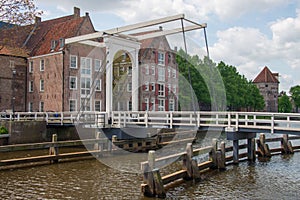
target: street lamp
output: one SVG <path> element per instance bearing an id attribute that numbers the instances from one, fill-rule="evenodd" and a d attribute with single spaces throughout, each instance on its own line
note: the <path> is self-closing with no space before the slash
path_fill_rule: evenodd
<path id="1" fill-rule="evenodd" d="M 15 110 L 14 108 L 15 104 L 15 83 L 16 73 L 16 69 L 13 69 L 12 71 L 13 75 L 12 86 L 12 111 L 13 115 L 12 118 L 14 118 L 14 114 Z"/>

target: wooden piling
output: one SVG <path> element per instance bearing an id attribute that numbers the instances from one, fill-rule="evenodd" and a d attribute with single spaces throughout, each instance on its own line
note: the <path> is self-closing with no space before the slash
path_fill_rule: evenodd
<path id="1" fill-rule="evenodd" d="M 233 140 L 233 164 L 238 164 L 239 162 L 239 140 Z"/>
<path id="2" fill-rule="evenodd" d="M 193 179 L 192 161 L 192 153 L 193 155 L 192 143 L 188 143 L 186 149 L 186 153 L 183 158 L 183 169 L 187 171 L 187 176 L 185 178 L 186 180 L 190 180 Z"/>
<path id="3" fill-rule="evenodd" d="M 217 152 L 217 161 L 218 169 L 221 170 L 225 170 L 226 168 L 226 162 L 225 155 L 226 151 L 225 147 L 225 143 L 223 140 L 220 145 L 220 149 Z"/>
<path id="4" fill-rule="evenodd" d="M 216 157 L 217 149 L 217 144 L 218 146 L 217 141 L 218 140 L 214 138 L 212 141 L 212 149 L 209 155 L 209 160 L 212 161 L 213 164 L 211 168 L 215 169 L 216 167 L 217 169 L 217 155 Z"/>
<path id="5" fill-rule="evenodd" d="M 49 149 L 49 155 L 53 155 L 57 156 L 59 154 L 57 145 L 55 144 L 57 141 L 57 134 L 53 134 L 52 137 L 52 143 L 53 143 Z M 55 160 L 49 162 L 53 163 L 51 162 L 57 163 L 58 161 L 58 159 L 53 159 Z"/>
<path id="6" fill-rule="evenodd" d="M 289 142 L 289 138 L 288 134 L 284 134 L 282 139 L 281 142 L 281 147 L 282 151 L 281 149 L 282 154 L 292 154 L 294 153 L 293 148 L 291 142 L 290 140 Z"/>
<path id="7" fill-rule="evenodd" d="M 255 138 L 251 138 L 247 140 L 247 144 L 248 158 L 249 161 L 254 162 L 256 158 L 255 149 Z"/>
<path id="8" fill-rule="evenodd" d="M 259 140 L 257 140 L 257 144 L 258 156 L 261 157 L 271 157 L 270 149 L 269 148 L 268 144 L 266 144 L 265 139 L 266 141 L 265 136 L 265 134 L 261 133 L 259 137 Z"/>

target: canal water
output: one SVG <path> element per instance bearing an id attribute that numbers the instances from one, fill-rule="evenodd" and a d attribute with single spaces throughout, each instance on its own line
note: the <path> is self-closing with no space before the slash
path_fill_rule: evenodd
<path id="1" fill-rule="evenodd" d="M 143 197 L 140 191 L 140 185 L 142 182 L 142 178 L 141 174 L 135 173 L 123 172 L 110 168 L 96 160 L 92 159 L 73 162 L 68 162 L 57 164 L 32 167 L 10 170 L 4 170 L 0 171 L 0 198 L 3 199 L 105 199 L 151 199 Z M 213 171 L 203 176 L 203 180 L 198 183 L 188 182 L 180 184 L 167 191 L 167 198 L 170 199 L 300 199 L 300 152 L 297 152 L 293 155 L 277 155 L 272 157 L 269 161 L 265 162 L 256 161 L 255 163 L 242 162 L 238 165 L 229 165 L 226 171 L 221 172 Z M 174 164 L 165 169 L 162 169 L 162 173 L 178 168 L 180 164 Z"/>

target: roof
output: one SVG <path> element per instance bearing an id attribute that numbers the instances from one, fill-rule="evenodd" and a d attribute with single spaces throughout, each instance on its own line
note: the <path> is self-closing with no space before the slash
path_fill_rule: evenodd
<path id="1" fill-rule="evenodd" d="M 253 83 L 279 83 L 278 78 L 277 78 L 279 74 L 277 73 L 272 73 L 266 65 L 263 69 L 257 76 L 254 80 Z"/>
<path id="2" fill-rule="evenodd" d="M 51 43 L 54 39 L 57 45 L 53 51 L 61 51 L 60 47 L 58 43 L 59 39 L 63 39 L 77 36 L 83 34 L 91 33 L 96 32 L 90 20 L 88 13 L 84 16 L 80 17 L 78 13 L 74 13 L 73 15 L 66 16 L 50 20 L 42 21 L 38 21 L 34 24 L 26 26 L 21 26 L 8 30 L 1 30 L 0 35 L 4 36 L 0 38 L 0 44 L 9 48 L 22 48 L 24 51 L 29 52 L 28 56 L 36 56 L 51 53 Z M 91 25 L 87 28 L 86 26 L 82 31 L 81 28 L 86 21 Z"/>

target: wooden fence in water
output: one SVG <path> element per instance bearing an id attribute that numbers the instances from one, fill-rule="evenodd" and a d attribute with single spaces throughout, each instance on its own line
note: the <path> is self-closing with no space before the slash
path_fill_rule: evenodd
<path id="1" fill-rule="evenodd" d="M 194 149 L 191 143 L 187 144 L 185 152 L 175 154 L 159 158 L 155 158 L 155 151 L 149 151 L 147 161 L 141 163 L 141 168 L 143 172 L 143 182 L 141 185 L 141 190 L 145 196 L 164 198 L 166 197 L 166 188 L 172 183 L 181 180 L 192 180 L 196 182 L 201 180 L 201 174 L 211 169 L 225 170 L 227 165 L 234 164 L 232 155 L 228 153 L 233 151 L 233 146 L 226 147 L 224 141 L 220 142 L 220 145 L 218 145 L 217 139 L 213 139 L 211 146 Z M 261 134 L 259 138 L 255 139 L 257 146 L 253 145 L 249 151 L 249 146 L 246 144 L 239 145 L 239 149 L 244 149 L 248 148 L 248 151 L 239 154 L 239 160 L 248 160 L 252 162 L 256 160 L 256 155 L 260 158 L 267 158 L 279 153 L 286 154 L 292 154 L 295 150 L 299 150 L 300 146 L 292 146 L 291 140 L 295 140 L 300 139 L 299 136 L 288 137 L 290 136 L 284 134 L 282 138 L 270 138 L 266 139 L 264 134 Z M 174 158 L 176 158 L 182 162 L 182 169 L 178 171 L 162 176 L 159 168 L 155 167 L 160 165 L 160 164 Z M 208 155 L 208 160 L 198 163 L 196 158 L 200 155 Z M 274 142 L 280 142 L 280 147 L 276 148 L 269 148 L 269 144 Z"/>

